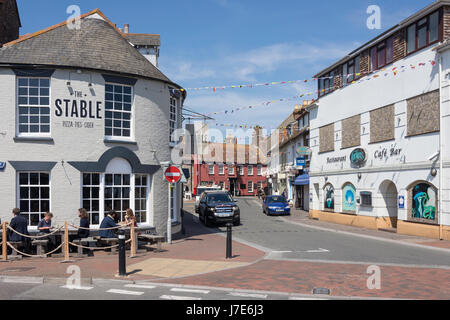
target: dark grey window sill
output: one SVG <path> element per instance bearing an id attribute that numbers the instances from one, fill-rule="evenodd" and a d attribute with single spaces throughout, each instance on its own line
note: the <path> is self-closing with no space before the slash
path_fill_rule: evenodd
<path id="1" fill-rule="evenodd" d="M 15 137 L 12 139 L 16 142 L 54 142 L 53 138 L 49 137 Z"/>
<path id="2" fill-rule="evenodd" d="M 133 141 L 120 140 L 112 139 L 104 139 L 104 143 L 118 144 L 122 144 L 137 145 L 137 142 Z"/>

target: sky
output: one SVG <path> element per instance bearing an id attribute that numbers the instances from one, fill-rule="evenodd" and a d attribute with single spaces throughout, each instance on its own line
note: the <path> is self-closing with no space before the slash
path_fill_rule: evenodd
<path id="1" fill-rule="evenodd" d="M 172 80 L 185 88 L 214 87 L 242 85 L 311 79 L 314 75 L 381 33 L 433 2 L 433 0 L 324 0 L 320 1 L 294 0 L 173 0 L 169 1 L 139 0 L 118 1 L 104 0 L 17 0 L 22 22 L 21 34 L 31 33 L 64 21 L 70 16 L 66 11 L 70 5 L 79 5 L 82 14 L 98 8 L 119 27 L 130 23 L 130 33 L 161 34 L 161 43 L 159 69 Z M 291 99 L 297 96 L 317 90 L 315 85 L 302 82 L 247 88 L 233 88 L 222 90 L 189 90 L 184 107 L 212 116 L 215 120 L 207 122 L 211 128 L 225 129 L 220 125 L 259 125 L 268 130 L 275 128 L 292 112 L 296 104 L 301 104 L 303 99 L 313 98 Z M 381 29 L 370 30 L 366 25 L 370 15 L 366 12 L 369 5 L 377 5 L 381 10 Z M 230 110 L 246 108 L 232 114 Z M 279 101 L 265 105 L 269 101 Z M 221 114 L 213 115 L 221 110 Z"/>

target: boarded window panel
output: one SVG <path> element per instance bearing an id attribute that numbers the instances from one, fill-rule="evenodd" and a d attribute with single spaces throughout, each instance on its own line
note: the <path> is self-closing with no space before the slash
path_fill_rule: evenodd
<path id="1" fill-rule="evenodd" d="M 370 112 L 370 142 L 374 143 L 392 140 L 395 139 L 395 109 L 394 105 L 390 105 Z"/>
<path id="2" fill-rule="evenodd" d="M 407 128 L 407 135 L 411 136 L 435 132 L 440 130 L 439 90 L 437 90 L 432 92 L 412 98 L 412 99 L 407 100 L 407 117 L 408 121 Z"/>
<path id="3" fill-rule="evenodd" d="M 361 119 L 359 115 L 346 119 L 342 121 L 342 149 L 360 146 L 361 142 Z"/>
<path id="4" fill-rule="evenodd" d="M 334 151 L 334 123 L 327 126 L 320 128 L 319 132 L 320 138 L 319 136 L 320 144 L 320 152 L 325 152 Z"/>

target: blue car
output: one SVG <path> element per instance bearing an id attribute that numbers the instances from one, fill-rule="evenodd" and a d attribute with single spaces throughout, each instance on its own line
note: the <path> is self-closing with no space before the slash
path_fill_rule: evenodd
<path id="1" fill-rule="evenodd" d="M 263 210 L 264 214 L 269 215 L 290 215 L 291 211 L 291 209 L 286 199 L 282 196 L 267 196 L 264 201 L 263 204 Z"/>

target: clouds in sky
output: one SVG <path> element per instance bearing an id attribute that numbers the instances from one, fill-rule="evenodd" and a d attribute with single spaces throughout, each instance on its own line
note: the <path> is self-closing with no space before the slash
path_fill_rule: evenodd
<path id="1" fill-rule="evenodd" d="M 179 59 L 168 57 L 164 59 L 162 71 L 174 81 L 186 88 L 233 85 L 279 81 L 289 81 L 305 79 L 310 79 L 323 68 L 343 57 L 351 51 L 355 46 L 354 42 L 314 44 L 299 41 L 270 44 L 245 51 L 229 54 L 220 51 L 206 59 Z M 215 93 L 211 90 L 188 91 L 188 97 L 185 103 L 186 107 L 204 114 L 210 114 L 214 112 L 246 107 L 246 110 L 233 113 L 214 115 L 215 120 L 209 124 L 214 128 L 216 124 L 259 125 L 270 128 L 276 128 L 292 111 L 295 105 L 302 103 L 302 99 L 292 101 L 279 102 L 262 107 L 261 104 L 268 101 L 291 98 L 297 95 L 317 90 L 316 84 L 295 83 L 285 85 L 249 88 L 219 90 Z M 309 101 L 317 96 L 316 94 L 302 98 Z M 249 110 L 247 106 L 258 106 Z"/>

